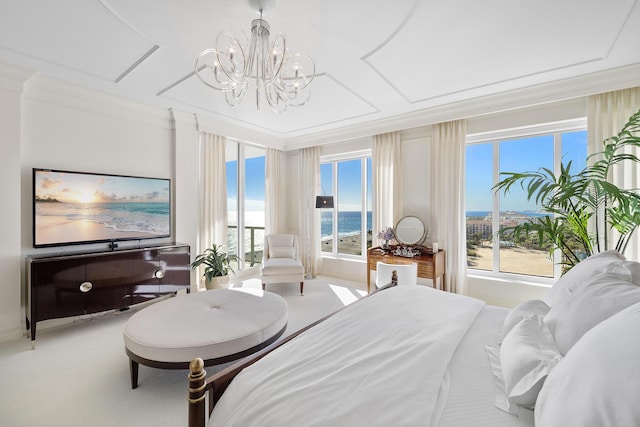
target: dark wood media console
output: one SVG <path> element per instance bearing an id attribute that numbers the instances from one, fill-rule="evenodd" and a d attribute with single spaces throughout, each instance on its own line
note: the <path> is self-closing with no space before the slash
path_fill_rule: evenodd
<path id="1" fill-rule="evenodd" d="M 181 244 L 171 245 L 167 244 L 140 248 L 118 250 L 107 252 L 89 252 L 59 255 L 39 255 L 27 257 L 27 269 L 29 292 L 27 314 L 27 327 L 31 332 L 31 340 L 35 342 L 36 332 L 36 323 L 43 320 L 95 313 L 115 309 L 121 309 L 184 289 L 189 293 L 190 287 L 190 246 Z"/>

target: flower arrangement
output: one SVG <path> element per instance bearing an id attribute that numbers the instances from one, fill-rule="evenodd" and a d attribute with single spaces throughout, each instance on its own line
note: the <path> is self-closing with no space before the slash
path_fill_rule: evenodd
<path id="1" fill-rule="evenodd" d="M 380 231 L 377 235 L 378 239 L 387 241 L 391 240 L 395 237 L 394 234 L 393 229 L 392 227 L 388 227 L 384 230 Z"/>

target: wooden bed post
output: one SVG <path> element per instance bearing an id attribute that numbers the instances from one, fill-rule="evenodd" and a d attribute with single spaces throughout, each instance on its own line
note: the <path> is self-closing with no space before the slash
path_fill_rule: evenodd
<path id="1" fill-rule="evenodd" d="M 206 372 L 204 369 L 204 361 L 200 358 L 196 358 L 190 362 L 188 380 L 188 391 L 189 395 L 188 399 L 189 405 L 188 415 L 189 419 L 188 421 L 190 427 L 205 427 L 205 415 L 207 412 L 205 409 L 205 384 Z"/>

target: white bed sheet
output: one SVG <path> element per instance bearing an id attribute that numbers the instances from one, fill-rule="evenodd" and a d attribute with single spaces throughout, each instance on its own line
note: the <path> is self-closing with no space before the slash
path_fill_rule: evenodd
<path id="1" fill-rule="evenodd" d="M 246 369 L 234 379 L 214 410 L 208 426 L 278 426 L 282 425 L 327 426 L 436 426 L 442 412 L 437 396 L 447 389 L 442 379 L 457 348 L 485 304 L 481 301 L 420 286 L 400 286 L 374 295 L 325 321 Z"/>
<path id="2" fill-rule="evenodd" d="M 438 427 L 475 427 L 480 426 L 503 427 L 513 427 L 522 425 L 518 417 L 500 410 L 495 406 L 496 392 L 496 385 L 485 349 L 486 345 L 491 342 L 498 342 L 501 337 L 503 322 L 510 310 L 493 306 L 485 306 L 482 310 L 454 353 L 448 370 L 449 382 L 449 391 L 444 410 Z"/>

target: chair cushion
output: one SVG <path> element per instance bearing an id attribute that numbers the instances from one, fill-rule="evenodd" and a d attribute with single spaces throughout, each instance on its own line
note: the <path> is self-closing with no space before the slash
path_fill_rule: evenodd
<path id="1" fill-rule="evenodd" d="M 265 237 L 268 239 L 268 244 L 270 248 L 273 247 L 294 247 L 294 235 L 286 234 L 279 234 L 277 235 L 269 235 Z"/>
<path id="2" fill-rule="evenodd" d="M 297 260 L 289 258 L 271 258 L 264 262 L 262 269 L 262 275 L 280 275 L 301 274 L 305 273 L 301 262 Z"/>
<path id="3" fill-rule="evenodd" d="M 290 247 L 270 247 L 269 250 L 269 257 L 272 258 L 296 258 L 295 249 L 296 248 Z"/>

